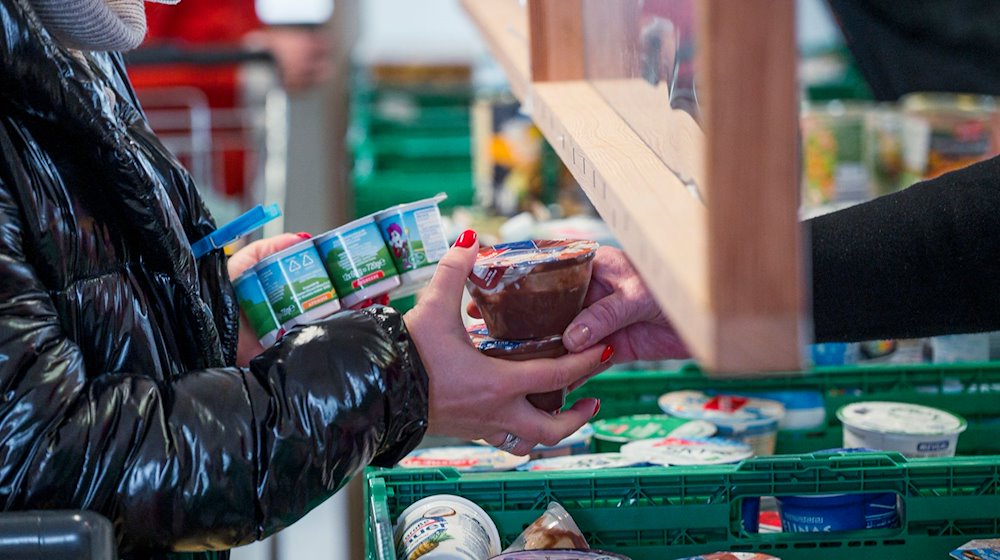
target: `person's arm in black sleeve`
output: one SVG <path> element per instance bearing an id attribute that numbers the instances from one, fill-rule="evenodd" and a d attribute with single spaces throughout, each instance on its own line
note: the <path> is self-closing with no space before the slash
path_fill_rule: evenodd
<path id="1" fill-rule="evenodd" d="M 391 464 L 421 439 L 427 421 L 427 376 L 398 316 L 389 310 L 340 314 L 309 327 L 293 330 L 280 343 L 253 362 L 251 369 L 223 368 L 188 372 L 166 383 L 142 372 L 112 373 L 88 371 L 80 348 L 64 334 L 50 296 L 23 253 L 19 210 L 5 185 L 0 184 L 0 497 L 2 509 L 92 509 L 113 519 L 123 552 L 223 548 L 252 541 L 293 522 L 328 497 L 368 463 Z"/>
<path id="2" fill-rule="evenodd" d="M 921 337 L 942 334 L 1000 330 L 1000 216 L 1000 157 L 913 186 L 898 193 L 807 221 L 807 238 L 811 238 L 814 332 L 818 341 L 842 341 Z"/>

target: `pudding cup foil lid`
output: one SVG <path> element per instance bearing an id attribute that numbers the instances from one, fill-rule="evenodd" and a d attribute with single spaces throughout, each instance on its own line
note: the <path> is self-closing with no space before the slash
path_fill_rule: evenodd
<path id="1" fill-rule="evenodd" d="M 469 277 L 470 282 L 481 289 L 488 290 L 494 289 L 509 270 L 528 272 L 537 265 L 563 263 L 570 265 L 577 263 L 585 263 L 593 258 L 599 245 L 597 242 L 586 240 L 530 240 L 519 242 L 498 244 L 493 246 L 480 249 L 474 268 Z"/>

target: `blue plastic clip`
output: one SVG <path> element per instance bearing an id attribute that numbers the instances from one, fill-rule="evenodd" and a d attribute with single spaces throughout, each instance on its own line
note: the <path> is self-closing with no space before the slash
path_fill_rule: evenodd
<path id="1" fill-rule="evenodd" d="M 212 250 L 221 248 L 258 229 L 268 222 L 280 216 L 281 212 L 277 204 L 272 204 L 266 207 L 258 205 L 226 224 L 220 227 L 212 233 L 192 244 L 192 250 L 196 259 L 200 258 Z"/>

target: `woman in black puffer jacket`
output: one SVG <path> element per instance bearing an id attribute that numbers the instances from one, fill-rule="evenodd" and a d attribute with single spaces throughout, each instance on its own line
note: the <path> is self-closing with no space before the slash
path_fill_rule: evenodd
<path id="1" fill-rule="evenodd" d="M 569 411 L 552 417 L 533 409 L 523 396 L 568 385 L 598 369 L 602 348 L 556 360 L 516 363 L 487 359 L 470 346 L 458 317 L 461 289 L 478 245 L 471 231 L 443 260 L 426 298 L 404 319 L 386 307 L 341 314 L 290 333 L 244 368 L 236 367 L 239 321 L 224 254 L 217 250 L 196 261 L 189 245 L 216 228 L 186 173 L 150 131 L 129 86 L 118 54 L 70 50 L 50 33 L 29 0 L 0 0 L 0 509 L 90 509 L 112 518 L 123 558 L 151 558 L 183 553 L 200 558 L 265 536 L 287 526 L 328 497 L 366 465 L 391 465 L 416 445 L 427 429 L 447 436 L 482 437 L 498 445 L 512 432 L 523 440 L 514 451 L 523 454 L 536 442 L 553 443 L 588 420 L 598 403 L 580 401 Z M 232 259 L 244 268 L 265 251 L 266 242 Z M 270 242 L 272 247 L 292 242 L 288 238 Z"/>

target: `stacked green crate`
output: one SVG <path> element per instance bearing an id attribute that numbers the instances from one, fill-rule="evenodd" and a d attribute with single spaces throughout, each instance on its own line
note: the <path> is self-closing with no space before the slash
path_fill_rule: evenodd
<path id="1" fill-rule="evenodd" d="M 418 84 L 374 82 L 362 68 L 354 73 L 350 141 L 353 157 L 354 216 L 360 218 L 394 205 L 432 197 L 443 192 L 449 196 L 441 205 L 442 210 L 473 204 L 474 190 L 470 109 L 473 97 L 471 85 L 422 83 Z M 415 304 L 413 296 L 393 301 L 393 306 L 403 312 Z"/>
<path id="2" fill-rule="evenodd" d="M 442 208 L 472 204 L 474 191 L 470 110 L 473 96 L 471 85 L 421 83 L 415 84 L 376 83 L 368 79 L 362 70 L 356 73 L 352 109 L 351 144 L 354 156 L 353 182 L 355 216 L 363 216 L 396 204 L 427 198 L 443 192 L 449 195 Z"/>

